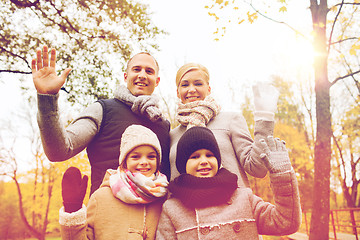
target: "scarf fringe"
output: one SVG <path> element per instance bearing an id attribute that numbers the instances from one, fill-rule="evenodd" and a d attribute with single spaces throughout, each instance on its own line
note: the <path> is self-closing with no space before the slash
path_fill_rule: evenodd
<path id="1" fill-rule="evenodd" d="M 121 84 L 115 93 L 115 98 L 119 100 L 129 106 L 130 106 L 132 111 L 136 114 L 145 116 L 153 122 L 155 122 L 159 120 L 165 120 L 165 117 L 163 116 L 159 106 L 159 100 L 156 95 L 142 95 L 137 97 L 133 95 L 132 94 L 126 86 L 122 85 Z"/>

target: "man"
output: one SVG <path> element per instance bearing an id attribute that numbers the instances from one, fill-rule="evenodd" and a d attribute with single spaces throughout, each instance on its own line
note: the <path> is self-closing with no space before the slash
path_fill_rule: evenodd
<path id="1" fill-rule="evenodd" d="M 86 148 L 91 167 L 91 194 L 101 185 L 106 169 L 118 167 L 119 147 L 122 134 L 128 126 L 135 124 L 142 125 L 149 128 L 156 133 L 161 144 L 162 156 L 161 172 L 170 178 L 169 153 L 169 137 L 170 123 L 162 116 L 155 97 L 151 95 L 160 82 L 158 62 L 149 54 L 142 52 L 132 57 L 128 63 L 124 78 L 126 84 L 115 91 L 115 98 L 97 101 L 89 106 L 65 129 L 60 120 L 57 102 L 60 90 L 71 70 L 67 68 L 58 76 L 55 71 L 56 59 L 56 50 L 52 48 L 49 60 L 48 46 L 44 46 L 42 51 L 37 49 L 37 58 L 32 60 L 32 74 L 35 87 L 38 93 L 38 124 L 45 153 L 51 162 L 64 161 L 74 156 Z"/>

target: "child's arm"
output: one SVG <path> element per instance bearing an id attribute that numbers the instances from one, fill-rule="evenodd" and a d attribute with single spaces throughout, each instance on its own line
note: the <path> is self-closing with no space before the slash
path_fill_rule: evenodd
<path id="1" fill-rule="evenodd" d="M 176 234 L 175 229 L 171 220 L 164 205 L 163 204 L 163 209 L 161 214 L 160 217 L 157 229 L 156 236 L 156 240 L 165 240 L 169 239 L 176 240 L 177 238 Z"/>
<path id="2" fill-rule="evenodd" d="M 266 143 L 264 139 L 261 142 L 264 148 L 265 154 L 262 155 L 265 164 L 269 170 L 270 173 L 271 185 L 274 196 L 274 205 L 264 201 L 260 197 L 255 196 L 251 199 L 255 218 L 257 223 L 259 234 L 274 235 L 285 235 L 293 233 L 297 231 L 301 223 L 301 212 L 299 192 L 296 176 L 291 164 L 284 142 L 273 138 L 272 136 L 268 138 Z"/>
<path id="3" fill-rule="evenodd" d="M 71 167 L 66 170 L 63 176 L 62 183 L 62 193 L 63 203 L 64 207 L 61 208 L 59 212 L 59 222 L 61 226 L 61 231 L 62 239 L 86 239 L 87 225 L 87 209 L 83 204 L 83 200 L 86 193 L 88 178 L 85 174 L 82 178 L 80 170 L 75 167 Z"/>

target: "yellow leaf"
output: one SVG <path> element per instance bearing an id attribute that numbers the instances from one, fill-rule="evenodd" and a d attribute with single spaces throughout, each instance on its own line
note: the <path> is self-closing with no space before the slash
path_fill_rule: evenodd
<path id="1" fill-rule="evenodd" d="M 251 14 L 248 12 L 247 11 L 248 20 L 251 24 L 252 23 L 256 20 L 258 16 L 257 17 L 257 13 L 253 13 Z"/>
<path id="2" fill-rule="evenodd" d="M 225 5 L 226 7 L 229 3 L 229 1 L 225 1 Z"/>
<path id="3" fill-rule="evenodd" d="M 279 11 L 280 12 L 287 12 L 287 8 L 284 6 L 280 8 Z"/>
<path id="4" fill-rule="evenodd" d="M 350 54 L 355 56 L 358 49 L 359 51 L 360 49 L 360 45 L 354 45 L 356 44 L 352 45 L 352 46 L 349 52 L 350 52 Z"/>
<path id="5" fill-rule="evenodd" d="M 355 49 L 351 48 L 349 52 L 350 52 L 350 55 L 354 55 L 355 57 L 356 53 Z"/>
<path id="6" fill-rule="evenodd" d="M 279 0 L 280 3 L 284 3 L 285 5 L 286 1 L 287 0 Z"/>
<path id="7" fill-rule="evenodd" d="M 223 3 L 223 0 L 216 0 L 215 3 L 220 5 L 221 4 Z"/>
<path id="8" fill-rule="evenodd" d="M 242 19 L 242 20 L 237 23 L 240 24 L 244 22 L 244 19 Z"/>

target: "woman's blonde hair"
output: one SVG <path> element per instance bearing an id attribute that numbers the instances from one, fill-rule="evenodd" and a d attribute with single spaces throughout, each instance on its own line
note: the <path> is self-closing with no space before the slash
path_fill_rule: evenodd
<path id="1" fill-rule="evenodd" d="M 203 72 L 205 74 L 206 78 L 206 81 L 209 85 L 209 80 L 210 78 L 208 69 L 204 66 L 200 64 L 196 63 L 187 63 L 178 69 L 176 76 L 176 86 L 178 89 L 181 80 L 185 74 L 193 70 L 199 70 Z"/>

